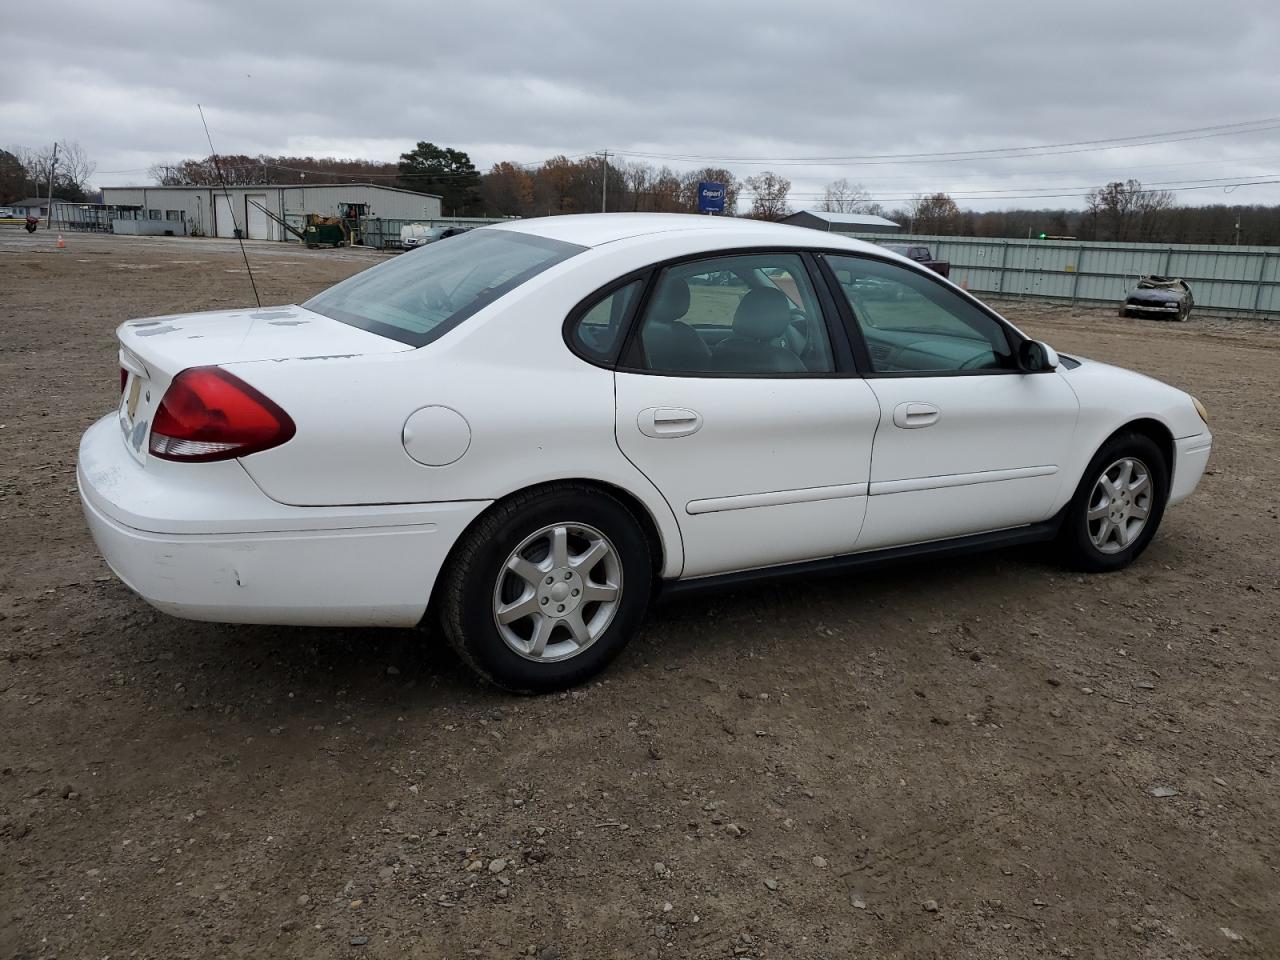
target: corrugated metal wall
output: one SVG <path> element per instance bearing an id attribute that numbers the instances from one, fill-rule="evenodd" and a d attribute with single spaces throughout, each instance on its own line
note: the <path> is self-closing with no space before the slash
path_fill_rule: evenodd
<path id="1" fill-rule="evenodd" d="M 215 224 L 215 210 L 221 196 L 224 210 L 227 204 L 221 187 L 108 187 L 103 189 L 104 203 L 143 206 L 143 219 L 148 219 L 148 211 L 159 210 L 161 219 L 166 219 L 169 211 L 179 211 L 186 222 L 187 232 L 195 234 L 232 236 L 233 227 L 247 228 L 249 207 L 244 196 L 265 197 L 265 205 L 275 217 L 284 217 L 290 224 L 300 228 L 307 212 L 336 217 L 343 203 L 365 203 L 370 215 L 407 218 L 440 218 L 442 201 L 437 197 L 366 184 L 331 185 L 306 185 L 231 186 L 225 192 L 230 198 L 232 223 Z M 266 226 L 268 239 L 281 240 L 295 239 L 270 220 Z"/>
<path id="2" fill-rule="evenodd" d="M 1280 247 L 1209 245 L 1159 245 L 1070 241 L 858 234 L 858 238 L 874 242 L 918 242 L 930 245 L 936 258 L 951 262 L 951 280 L 976 292 L 1012 297 L 1038 297 L 1077 302 L 1098 302 L 1118 305 L 1138 277 L 1150 274 L 1182 277 L 1192 285 L 1197 312 L 1280 319 Z"/>

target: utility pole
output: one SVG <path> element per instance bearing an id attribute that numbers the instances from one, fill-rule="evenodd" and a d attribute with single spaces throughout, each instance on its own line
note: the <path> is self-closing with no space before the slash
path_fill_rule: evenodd
<path id="1" fill-rule="evenodd" d="M 55 140 L 49 171 L 47 197 L 48 207 L 48 211 L 46 223 L 46 229 L 51 229 L 51 225 L 53 209 L 53 199 L 52 194 L 54 179 L 54 173 L 57 161 L 58 144 Z"/>
<path id="2" fill-rule="evenodd" d="M 609 152 L 605 150 L 600 153 L 602 160 L 602 203 L 601 212 L 607 212 L 607 184 L 609 168 L 608 167 L 608 160 Z"/>

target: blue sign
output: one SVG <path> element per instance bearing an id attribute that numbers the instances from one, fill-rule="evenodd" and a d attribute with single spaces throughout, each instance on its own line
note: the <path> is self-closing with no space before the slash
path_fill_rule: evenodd
<path id="1" fill-rule="evenodd" d="M 723 213 L 725 208 L 726 193 L 725 184 L 714 182 L 698 182 L 698 210 L 702 213 Z"/>

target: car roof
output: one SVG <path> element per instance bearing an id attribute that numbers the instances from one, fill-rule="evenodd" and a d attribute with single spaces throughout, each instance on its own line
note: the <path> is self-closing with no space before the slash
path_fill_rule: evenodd
<path id="1" fill-rule="evenodd" d="M 685 214 L 633 213 L 600 213 L 568 215 L 508 221 L 482 228 L 510 230 L 589 247 L 593 247 L 625 239 L 677 232 L 705 232 L 708 240 L 723 243 L 766 246 L 774 243 L 784 246 L 807 246 L 848 249 L 857 251 L 884 252 L 882 248 L 858 240 L 804 227 L 741 218 Z"/>

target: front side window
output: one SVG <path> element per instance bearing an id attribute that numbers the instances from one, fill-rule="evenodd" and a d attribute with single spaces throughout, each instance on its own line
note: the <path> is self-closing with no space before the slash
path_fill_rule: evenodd
<path id="1" fill-rule="evenodd" d="M 905 267 L 872 259 L 832 255 L 826 258 L 854 314 L 869 352 L 872 366 L 876 373 L 905 374 L 998 371 L 1016 368 L 1008 333 L 998 321 L 942 284 Z"/>
<path id="2" fill-rule="evenodd" d="M 586 249 L 576 245 L 504 229 L 478 229 L 450 239 L 450 243 L 433 243 L 409 256 L 401 256 L 353 276 L 308 300 L 303 306 L 325 316 L 417 347 L 431 342 L 489 304 L 545 270 Z"/>
<path id="3" fill-rule="evenodd" d="M 638 341 L 639 365 L 657 373 L 716 374 L 724 376 L 792 375 L 799 376 L 828 373 L 834 369 L 827 327 L 802 258 L 796 253 L 763 253 L 720 257 L 666 267 L 659 275 L 641 320 Z"/>

